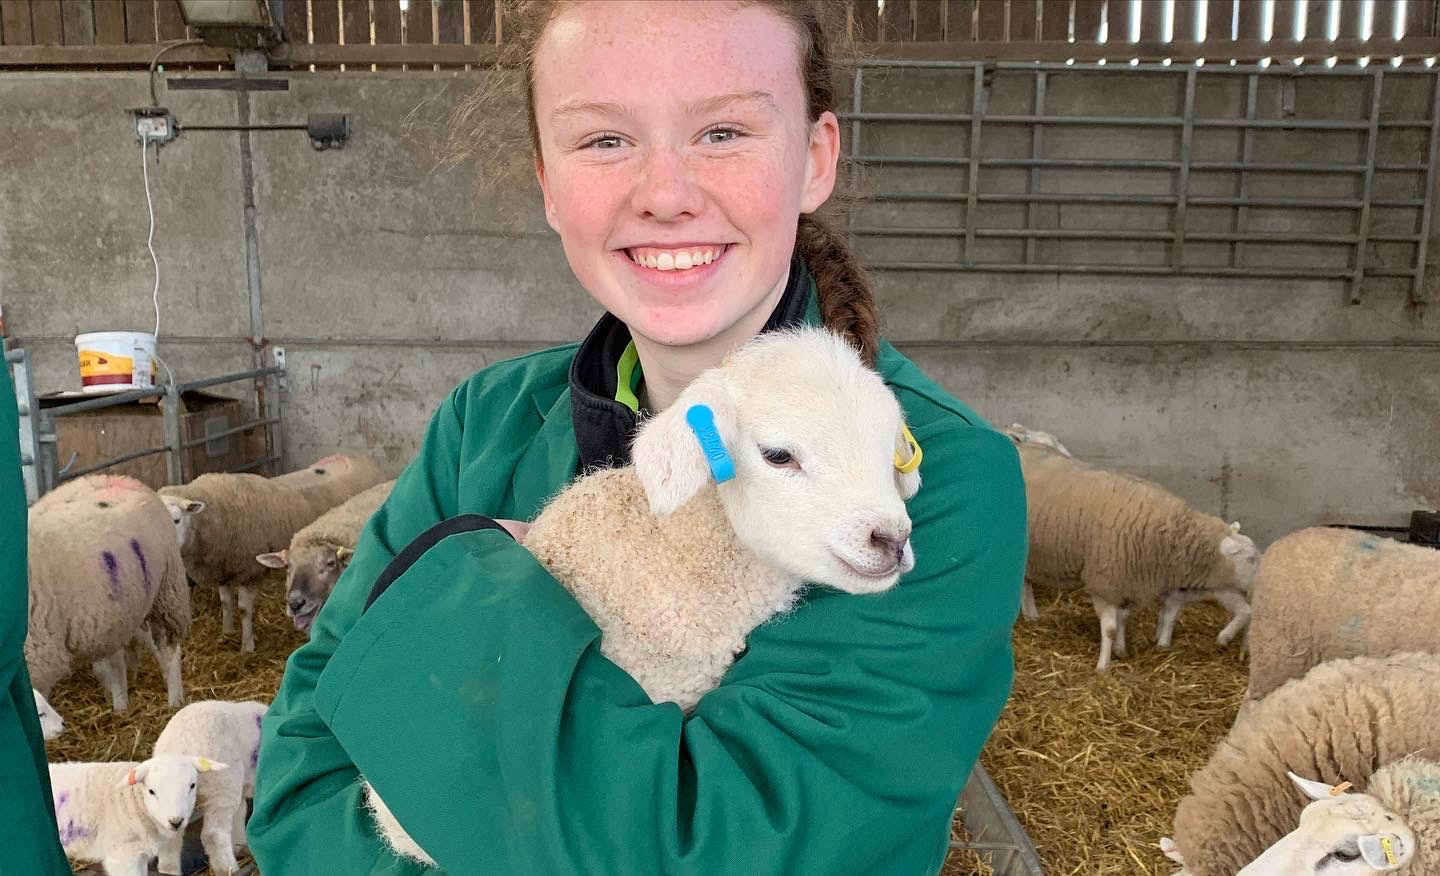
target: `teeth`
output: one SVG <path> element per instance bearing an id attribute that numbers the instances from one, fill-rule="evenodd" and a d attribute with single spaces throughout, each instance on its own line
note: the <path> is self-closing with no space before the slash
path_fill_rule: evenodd
<path id="1" fill-rule="evenodd" d="M 636 263 L 645 267 L 662 271 L 685 270 L 713 263 L 724 250 L 707 249 L 690 251 L 653 251 L 642 253 L 633 250 L 629 251 L 630 258 Z"/>

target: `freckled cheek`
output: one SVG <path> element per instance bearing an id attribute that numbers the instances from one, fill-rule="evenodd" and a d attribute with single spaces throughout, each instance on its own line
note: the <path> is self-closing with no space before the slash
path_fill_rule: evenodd
<path id="1" fill-rule="evenodd" d="M 563 234 L 577 236 L 592 237 L 605 235 L 619 212 L 625 208 L 629 185 L 628 178 L 614 172 L 595 169 L 566 170 L 551 175 L 550 198 Z"/>

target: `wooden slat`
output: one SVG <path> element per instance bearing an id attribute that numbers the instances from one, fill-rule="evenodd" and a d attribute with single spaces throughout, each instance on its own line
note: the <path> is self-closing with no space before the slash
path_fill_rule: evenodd
<path id="1" fill-rule="evenodd" d="M 1307 9 L 1304 39 L 1324 39 L 1327 35 L 1327 19 L 1329 4 L 1328 0 L 1305 0 Z"/>
<path id="2" fill-rule="evenodd" d="M 63 21 L 59 0 L 31 0 L 31 18 L 33 42 L 37 45 L 58 45 L 63 43 Z"/>
<path id="3" fill-rule="evenodd" d="M 283 7 L 281 24 L 286 36 L 287 40 L 293 44 L 305 44 L 309 42 L 309 33 L 308 10 L 306 0 L 285 0 Z"/>
<path id="4" fill-rule="evenodd" d="M 32 45 L 31 20 L 30 6 L 28 0 L 0 0 L 0 30 L 3 30 L 3 45 Z"/>
<path id="5" fill-rule="evenodd" d="M 1199 5 L 1198 0 L 1176 0 L 1174 12 L 1173 32 L 1172 41 L 1190 41 L 1195 40 L 1197 35 L 1196 16 Z"/>
<path id="6" fill-rule="evenodd" d="M 976 0 L 978 9 L 976 41 L 1002 41 L 1006 39 L 1005 29 L 1006 25 L 1005 17 L 1007 0 Z"/>
<path id="7" fill-rule="evenodd" d="M 495 44 L 495 5 L 494 0 L 468 0 L 468 12 L 470 23 L 470 43 L 474 45 Z"/>
<path id="8" fill-rule="evenodd" d="M 1036 15 L 1039 4 L 1038 0 L 1010 0 L 1009 7 L 1009 23 L 1007 39 L 1013 41 L 1032 41 L 1038 38 L 1036 31 Z"/>
<path id="9" fill-rule="evenodd" d="M 1140 26 L 1140 41 L 1155 42 L 1162 41 L 1164 37 L 1164 17 L 1166 13 L 1165 4 L 1147 4 L 1141 3 L 1140 8 L 1141 21 Z"/>
<path id="10" fill-rule="evenodd" d="M 1063 41 L 1067 39 L 1069 32 L 1070 0 L 1044 0 L 1042 7 L 1042 21 L 1040 38 L 1047 41 Z"/>
<path id="11" fill-rule="evenodd" d="M 345 45 L 370 45 L 370 17 L 369 4 L 364 0 L 342 0 L 340 8 L 340 23 L 341 37 Z"/>
<path id="12" fill-rule="evenodd" d="M 186 38 L 188 34 L 187 28 L 177 0 L 156 0 L 156 25 L 159 39 L 163 41 Z"/>
<path id="13" fill-rule="evenodd" d="M 1206 41 L 1225 40 L 1232 40 L 1232 25 L 1234 14 L 1234 6 L 1232 0 L 1210 0 L 1208 6 L 1206 36 Z"/>
<path id="14" fill-rule="evenodd" d="M 875 42 L 878 30 L 878 10 L 876 4 L 865 0 L 858 0 L 854 8 L 853 25 L 854 38 L 861 42 Z"/>
<path id="15" fill-rule="evenodd" d="M 1276 39 L 1292 39 L 1298 7 L 1297 0 L 1276 0 L 1274 7 L 1274 14 L 1272 36 Z"/>
<path id="16" fill-rule="evenodd" d="M 312 42 L 317 45 L 339 45 L 340 24 L 337 0 L 312 0 L 311 11 L 311 26 Z M 423 4 L 426 9 L 428 14 L 428 4 Z"/>
<path id="17" fill-rule="evenodd" d="M 942 15 L 945 32 L 945 42 L 963 42 L 975 40 L 974 26 L 975 0 L 943 0 L 945 7 Z"/>
<path id="18" fill-rule="evenodd" d="M 910 17 L 910 5 L 908 0 L 889 0 L 881 12 L 878 22 L 877 41 L 884 42 L 911 41 L 912 23 Z"/>
<path id="19" fill-rule="evenodd" d="M 91 0 L 62 0 L 62 28 L 65 45 L 95 45 L 95 36 L 94 13 Z"/>
<path id="20" fill-rule="evenodd" d="M 1131 3 L 1127 0 L 1109 0 L 1108 7 L 1108 40 L 1112 43 L 1131 43 Z"/>
<path id="21" fill-rule="evenodd" d="M 1360 38 L 1364 3 L 1351 1 L 1353 2 L 1341 2 L 1339 8 L 1339 24 L 1338 39 L 1355 39 Z"/>
<path id="22" fill-rule="evenodd" d="M 378 45 L 387 45 L 400 44 L 402 40 L 402 29 L 401 24 L 402 14 L 398 0 L 372 0 L 372 13 L 374 21 L 374 43 Z"/>
<path id="23" fill-rule="evenodd" d="M 920 41 L 941 41 L 944 37 L 941 14 L 942 0 L 910 0 L 913 29 L 913 39 Z"/>
<path id="24" fill-rule="evenodd" d="M 465 9 L 461 0 L 441 0 L 436 5 L 438 24 L 436 42 L 443 44 L 464 44 Z"/>
<path id="25" fill-rule="evenodd" d="M 1411 0 L 1406 6 L 1404 36 L 1432 36 L 1436 4 L 1436 0 Z"/>
<path id="26" fill-rule="evenodd" d="M 1395 14 L 1395 0 L 1375 0 L 1373 7 L 1371 35 L 1386 38 L 1392 37 L 1396 21 Z"/>
<path id="27" fill-rule="evenodd" d="M 126 42 L 130 44 L 153 44 L 156 40 L 155 29 L 154 6 L 153 0 L 125 0 L 126 30 Z"/>
<path id="28" fill-rule="evenodd" d="M 120 45 L 125 43 L 125 11 L 123 3 L 112 0 L 102 0 L 94 4 L 95 43 L 102 45 Z"/>
<path id="29" fill-rule="evenodd" d="M 1076 43 L 1085 43 L 1094 44 L 1098 39 L 1099 31 L 1104 3 L 1104 0 L 1074 0 L 1074 31 Z"/>
<path id="30" fill-rule="evenodd" d="M 1251 2 L 1240 2 L 1238 8 L 1237 39 L 1244 40 L 1263 39 L 1263 7 L 1261 3 Z"/>

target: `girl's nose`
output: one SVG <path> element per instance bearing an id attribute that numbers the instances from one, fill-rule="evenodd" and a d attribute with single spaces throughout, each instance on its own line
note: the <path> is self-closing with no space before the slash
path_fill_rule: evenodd
<path id="1" fill-rule="evenodd" d="M 703 195 L 685 161 L 671 148 L 650 149 L 643 162 L 632 193 L 632 208 L 640 215 L 662 221 L 670 221 L 696 215 L 703 207 Z"/>

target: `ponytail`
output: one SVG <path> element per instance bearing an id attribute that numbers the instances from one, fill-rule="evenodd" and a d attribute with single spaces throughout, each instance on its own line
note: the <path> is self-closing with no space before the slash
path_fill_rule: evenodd
<path id="1" fill-rule="evenodd" d="M 858 350 L 865 365 L 873 367 L 879 353 L 879 317 L 868 279 L 851 249 L 845 235 L 835 229 L 826 221 L 810 214 L 801 214 L 797 234 L 797 249 L 815 281 L 820 313 L 825 326 L 839 334 Z"/>

